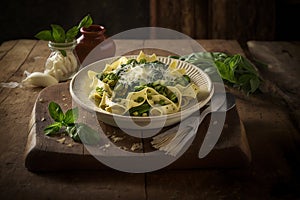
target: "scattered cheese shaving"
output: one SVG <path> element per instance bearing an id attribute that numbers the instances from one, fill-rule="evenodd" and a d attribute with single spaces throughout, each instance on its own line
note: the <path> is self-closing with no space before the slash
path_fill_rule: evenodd
<path id="1" fill-rule="evenodd" d="M 65 142 L 66 138 L 64 137 L 62 138 L 55 141 L 57 141 L 62 144 Z"/>
<path id="2" fill-rule="evenodd" d="M 109 138 L 111 138 L 114 143 L 115 143 L 124 139 L 124 137 L 120 137 L 113 135 Z"/>
<path id="3" fill-rule="evenodd" d="M 143 144 L 141 143 L 135 143 L 131 146 L 130 150 L 132 151 L 141 150 L 143 148 Z"/>

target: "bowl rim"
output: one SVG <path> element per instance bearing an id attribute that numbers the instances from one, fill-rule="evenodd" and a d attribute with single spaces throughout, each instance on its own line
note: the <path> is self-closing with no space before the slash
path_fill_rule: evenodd
<path id="1" fill-rule="evenodd" d="M 208 82 L 210 87 L 209 94 L 203 101 L 200 101 L 194 105 L 183 110 L 174 113 L 161 115 L 157 116 L 145 116 L 147 117 L 138 116 L 122 115 L 108 112 L 99 108 L 95 105 L 91 107 L 85 104 L 78 98 L 73 89 L 73 87 L 76 81 L 79 74 L 89 70 L 89 68 L 97 64 L 98 63 L 104 62 L 109 63 L 113 62 L 122 57 L 131 58 L 135 58 L 139 55 L 126 55 L 122 56 L 116 56 L 103 59 L 93 62 L 79 70 L 72 78 L 70 82 L 70 86 L 69 89 L 72 99 L 80 106 L 89 111 L 96 112 L 97 114 L 100 113 L 104 115 L 111 116 L 114 118 L 116 117 L 120 119 L 126 119 L 130 118 L 138 122 L 138 121 L 155 120 L 166 119 L 170 118 L 170 119 L 182 116 L 183 114 L 181 113 L 189 113 L 188 116 L 193 113 L 195 112 L 208 103 L 212 97 L 214 93 L 214 85 L 210 78 L 208 74 L 198 67 L 192 64 L 185 61 L 164 56 L 156 56 L 158 60 L 161 59 L 165 59 L 176 60 L 177 62 L 181 62 L 187 65 L 189 65 L 193 67 L 196 71 L 200 72 L 201 76 L 205 75 L 205 79 L 209 81 Z"/>

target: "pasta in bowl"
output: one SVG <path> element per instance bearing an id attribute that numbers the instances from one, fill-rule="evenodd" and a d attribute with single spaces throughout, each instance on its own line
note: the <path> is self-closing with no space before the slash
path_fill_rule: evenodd
<path id="1" fill-rule="evenodd" d="M 205 105 L 210 99 L 213 93 L 213 85 L 208 75 L 194 65 L 178 60 L 167 57 L 159 57 L 154 54 L 150 55 L 146 55 L 141 51 L 139 55 L 109 58 L 93 63 L 79 71 L 73 78 L 71 82 L 70 89 L 71 94 L 74 101 L 81 106 L 91 111 L 95 111 L 99 120 L 111 125 L 131 129 L 154 129 L 172 125 L 184 119 Z"/>

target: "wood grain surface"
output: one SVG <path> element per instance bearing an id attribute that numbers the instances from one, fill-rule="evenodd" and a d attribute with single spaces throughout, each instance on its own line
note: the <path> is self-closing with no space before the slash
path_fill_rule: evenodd
<path id="1" fill-rule="evenodd" d="M 48 113 L 48 104 L 53 101 L 61 105 L 64 112 L 69 109 L 77 106 L 72 100 L 69 90 L 69 82 L 56 85 L 48 87 L 41 91 L 36 100 L 32 113 L 32 117 L 30 121 L 30 130 L 25 151 L 25 166 L 31 171 L 53 171 L 71 169 L 83 169 L 87 170 L 92 169 L 109 169 L 107 167 L 90 154 L 83 144 L 75 142 L 72 139 L 65 135 L 54 137 L 45 136 L 43 131 L 47 126 L 53 122 Z M 166 168 L 171 169 L 216 168 L 245 167 L 249 165 L 251 160 L 251 155 L 245 131 L 238 115 L 236 107 L 227 113 L 224 128 L 218 141 L 214 149 L 203 159 L 198 159 L 198 154 L 204 138 L 207 132 L 210 121 L 210 115 L 208 115 L 198 129 L 197 135 L 193 142 L 183 156 Z M 83 122 L 96 130 L 101 129 L 105 134 L 98 133 L 101 138 L 108 137 L 112 143 L 109 151 L 114 151 L 114 148 L 121 148 L 125 151 L 137 153 L 150 152 L 156 151 L 151 144 L 151 138 L 143 139 L 129 135 L 121 129 L 107 125 L 102 122 L 97 120 L 95 113 L 88 112 L 83 109 L 80 109 L 79 121 Z M 142 144 L 143 148 L 135 150 L 131 150 L 134 144 Z M 119 137 L 120 141 L 114 140 Z M 65 141 L 60 142 L 61 138 Z M 101 150 L 96 153 L 101 153 Z"/>
<path id="2" fill-rule="evenodd" d="M 288 106 L 292 116 L 292 118 L 295 122 L 298 128 L 300 129 L 300 105 L 299 101 L 300 97 L 300 84 L 299 80 L 300 70 L 299 66 L 300 64 L 300 42 L 283 42 L 285 41 L 277 42 L 249 41 L 247 43 L 250 52 L 254 59 L 261 63 L 265 64 L 265 66 L 259 66 L 260 73 L 264 79 L 266 84 L 263 85 L 263 91 L 274 95 L 280 95 L 284 99 Z"/>
<path id="3" fill-rule="evenodd" d="M 292 123 L 287 105 L 280 96 L 275 97 L 264 93 L 260 93 L 248 96 L 232 88 L 227 88 L 236 96 L 237 110 L 246 131 L 248 140 L 252 155 L 252 162 L 248 167 L 236 169 L 166 170 L 143 174 L 136 174 L 124 173 L 112 170 L 90 170 L 86 171 L 78 170 L 67 170 L 63 172 L 33 173 L 26 169 L 24 153 L 27 141 L 31 114 L 38 95 L 42 88 L 12 88 L 0 87 L 0 195 L 0 199 L 299 199 L 299 181 L 300 153 L 299 132 Z M 21 82 L 24 78 L 24 71 L 43 71 L 45 62 L 50 52 L 46 42 L 33 40 L 17 40 L 4 42 L 0 47 L 0 82 Z M 243 53 L 237 42 L 222 40 L 200 40 L 201 44 L 208 50 Z M 143 47 L 148 41 L 123 40 L 117 42 L 124 51 L 129 47 L 137 49 Z"/>

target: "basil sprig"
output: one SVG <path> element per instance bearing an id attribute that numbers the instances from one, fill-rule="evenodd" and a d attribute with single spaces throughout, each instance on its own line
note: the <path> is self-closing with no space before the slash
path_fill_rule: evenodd
<path id="1" fill-rule="evenodd" d="M 62 26 L 55 24 L 51 24 L 51 30 L 45 30 L 41 31 L 35 35 L 36 38 L 41 40 L 50 41 L 57 43 L 72 42 L 76 37 L 81 27 L 88 27 L 94 22 L 89 14 L 82 19 L 78 25 L 73 27 L 66 31 L 64 30 Z"/>
<path id="2" fill-rule="evenodd" d="M 230 55 L 220 52 L 199 52 L 186 55 L 176 58 L 188 62 L 195 65 L 203 70 L 208 73 L 213 80 L 219 74 L 225 83 L 228 85 L 239 88 L 249 94 L 253 93 L 258 90 L 261 83 L 261 79 L 258 73 L 254 67 L 252 63 L 240 54 Z"/>
<path id="3" fill-rule="evenodd" d="M 78 142 L 82 142 L 82 143 L 91 145 L 96 144 L 100 141 L 100 136 L 98 132 L 91 128 L 87 125 L 82 123 L 75 123 L 78 118 L 78 108 L 69 109 L 64 114 L 61 108 L 58 104 L 54 102 L 50 102 L 48 106 L 48 110 L 51 117 L 54 121 L 55 122 L 47 126 L 44 130 L 45 135 L 49 136 L 54 135 L 58 135 L 65 131 L 74 141 Z"/>

